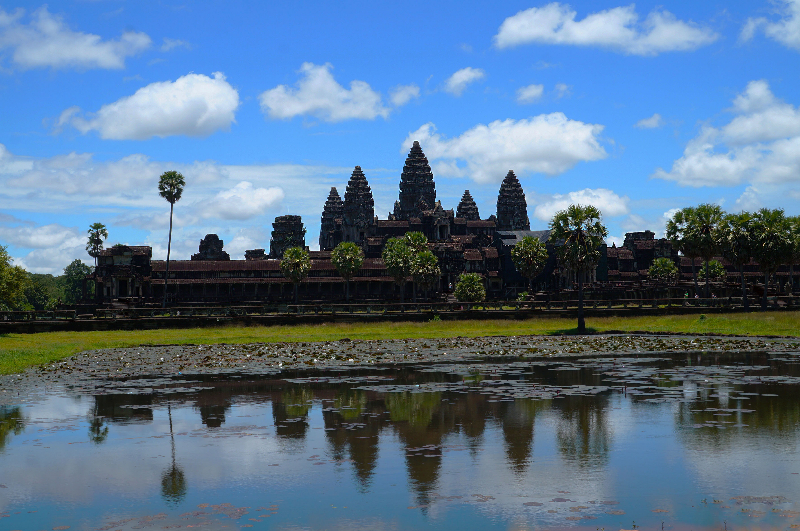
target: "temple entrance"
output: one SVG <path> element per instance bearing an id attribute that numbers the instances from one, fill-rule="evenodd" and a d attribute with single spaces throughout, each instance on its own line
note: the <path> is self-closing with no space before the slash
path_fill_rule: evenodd
<path id="1" fill-rule="evenodd" d="M 128 281 L 125 279 L 119 279 L 118 282 L 118 296 L 121 297 L 127 297 L 128 295 Z"/>

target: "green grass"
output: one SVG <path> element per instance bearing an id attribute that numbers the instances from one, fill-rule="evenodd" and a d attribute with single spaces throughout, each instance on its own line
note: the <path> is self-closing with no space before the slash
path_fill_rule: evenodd
<path id="1" fill-rule="evenodd" d="M 321 341 L 343 339 L 388 339 L 407 338 L 472 337 L 499 335 L 546 335 L 575 333 L 575 319 L 546 317 L 520 321 L 496 320 L 446 321 L 383 323 L 306 325 L 262 327 L 235 327 L 162 330 L 83 332 L 57 332 L 34 334 L 9 334 L 0 336 L 0 374 L 16 373 L 28 367 L 49 363 L 91 349 L 163 344 L 196 344 Z M 774 335 L 781 336 L 800 336 L 800 312 L 768 312 L 770 313 L 731 314 L 588 318 L 587 325 L 593 333 L 601 333 L 611 331 L 631 332 L 635 331 L 756 336 Z"/>

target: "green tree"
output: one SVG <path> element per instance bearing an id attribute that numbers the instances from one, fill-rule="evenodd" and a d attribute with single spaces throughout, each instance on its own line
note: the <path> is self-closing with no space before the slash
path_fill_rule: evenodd
<path id="1" fill-rule="evenodd" d="M 428 239 L 423 233 L 416 231 L 411 232 L 407 232 L 403 237 L 407 245 L 411 250 L 414 254 L 418 254 L 426 250 L 427 250 Z"/>
<path id="2" fill-rule="evenodd" d="M 780 266 L 787 263 L 791 260 L 793 249 L 790 223 L 782 209 L 772 209 L 762 208 L 753 215 L 753 225 L 755 237 L 754 258 L 758 261 L 761 272 L 764 273 L 764 292 L 762 302 L 762 310 L 767 308 L 767 293 L 770 276 L 775 274 Z"/>
<path id="3" fill-rule="evenodd" d="M 698 255 L 704 262 L 705 268 L 705 276 L 706 298 L 710 297 L 710 285 L 707 279 L 715 277 L 709 275 L 709 263 L 712 259 L 719 251 L 716 236 L 717 229 L 724 216 L 724 214 L 719 206 L 705 203 L 700 205 L 693 210 L 693 214 L 690 218 L 687 234 L 692 241 Z"/>
<path id="4" fill-rule="evenodd" d="M 382 256 L 387 272 L 394 280 L 400 289 L 400 296 L 401 304 L 404 300 L 405 284 L 411 273 L 411 267 L 413 259 L 413 252 L 409 247 L 405 238 L 390 238 L 386 243 L 382 252 Z"/>
<path id="5" fill-rule="evenodd" d="M 529 285 L 529 289 L 533 290 L 533 279 L 542 272 L 547 261 L 548 256 L 545 244 L 538 239 L 531 236 L 524 236 L 511 250 L 511 257 L 516 269 L 524 278 L 528 279 Z"/>
<path id="6" fill-rule="evenodd" d="M 75 304 L 83 298 L 83 288 L 86 277 L 92 273 L 91 268 L 78 259 L 72 262 L 64 269 L 64 273 L 61 279 L 64 289 L 64 302 L 67 304 Z"/>
<path id="7" fill-rule="evenodd" d="M 679 270 L 675 263 L 669 258 L 661 257 L 663 258 L 656 258 L 651 265 L 648 271 L 648 277 L 658 282 L 671 282 L 676 280 L 679 275 Z"/>
<path id="8" fill-rule="evenodd" d="M 790 267 L 790 292 L 794 292 L 795 287 L 794 278 L 794 265 L 798 262 L 800 262 L 800 216 L 793 216 L 788 218 L 790 225 L 790 237 L 792 241 L 792 246 L 793 250 L 789 265 Z"/>
<path id="9" fill-rule="evenodd" d="M 706 267 L 704 269 L 701 273 L 701 278 L 706 281 L 724 280 L 727 274 L 726 270 L 723 264 L 716 260 L 711 260 L 706 263 Z"/>
<path id="10" fill-rule="evenodd" d="M 164 282 L 164 289 L 162 307 L 166 307 L 167 292 L 167 288 L 169 276 L 169 270 L 171 247 L 171 236 L 173 224 L 173 212 L 175 202 L 180 201 L 185 184 L 185 180 L 181 173 L 174 171 L 167 171 L 160 176 L 158 187 L 160 196 L 170 203 L 170 218 L 166 267 Z"/>
<path id="11" fill-rule="evenodd" d="M 597 208 L 591 205 L 570 205 L 567 209 L 556 213 L 550 223 L 550 234 L 549 241 L 557 246 L 557 251 L 560 262 L 569 270 L 575 272 L 578 283 L 579 300 L 578 307 L 578 333 L 585 333 L 585 328 L 583 292 L 584 275 L 595 267 L 599 261 L 601 254 L 599 248 L 604 243 L 604 239 L 607 234 L 607 229 L 601 222 L 601 213 Z"/>
<path id="12" fill-rule="evenodd" d="M 342 242 L 334 248 L 331 254 L 331 260 L 339 275 L 346 280 L 346 300 L 350 301 L 349 284 L 351 279 L 362 267 L 364 260 L 364 254 L 361 248 L 353 242 Z"/>
<path id="13" fill-rule="evenodd" d="M 108 238 L 108 233 L 104 224 L 98 222 L 91 225 L 87 232 L 88 232 L 88 239 L 86 249 L 89 255 L 94 258 L 95 266 L 97 268 L 97 259 L 103 249 L 103 242 Z"/>
<path id="14" fill-rule="evenodd" d="M 311 265 L 308 252 L 300 247 L 292 247 L 285 251 L 280 263 L 280 267 L 283 275 L 293 283 L 294 289 L 294 301 L 297 305 L 299 298 L 298 293 L 299 285 L 307 276 L 311 268 Z"/>
<path id="15" fill-rule="evenodd" d="M 468 302 L 472 303 L 485 301 L 486 293 L 483 281 L 480 275 L 476 273 L 462 273 L 459 277 L 454 290 L 454 294 L 457 300 L 461 302 Z"/>
<path id="16" fill-rule="evenodd" d="M 24 269 L 19 266 L 12 266 L 13 260 L 9 254 L 5 246 L 0 246 L 0 310 L 14 310 L 24 308 L 27 304 L 27 300 L 25 296 L 25 291 L 29 287 L 30 281 L 28 274 Z"/>
<path id="17" fill-rule="evenodd" d="M 413 299 L 415 303 L 417 300 L 417 287 L 420 286 L 431 278 L 434 273 L 438 276 L 440 273 L 438 266 L 438 261 L 432 253 L 420 259 L 421 255 L 426 252 L 430 252 L 427 246 L 428 242 L 427 237 L 422 233 L 417 231 L 413 231 L 405 234 L 403 238 L 411 253 L 411 260 L 409 272 L 412 278 Z"/>
<path id="18" fill-rule="evenodd" d="M 739 270 L 742 292 L 744 310 L 749 312 L 749 301 L 744 268 L 753 258 L 755 249 L 755 237 L 752 214 L 744 211 L 737 214 L 726 214 L 716 229 L 716 237 L 722 256 Z"/>
<path id="19" fill-rule="evenodd" d="M 674 213 L 671 219 L 667 221 L 666 228 L 666 238 L 672 241 L 673 246 L 684 256 L 691 260 L 692 275 L 695 285 L 695 290 L 698 290 L 698 283 L 694 261 L 700 255 L 694 238 L 694 234 L 691 230 L 694 216 L 695 207 L 686 207 Z"/>
<path id="20" fill-rule="evenodd" d="M 422 288 L 425 291 L 427 299 L 427 293 L 436 283 L 441 275 L 437 257 L 429 250 L 424 250 L 416 255 L 413 260 L 411 270 L 411 274 L 414 285 Z M 416 303 L 416 287 L 413 292 Z"/>

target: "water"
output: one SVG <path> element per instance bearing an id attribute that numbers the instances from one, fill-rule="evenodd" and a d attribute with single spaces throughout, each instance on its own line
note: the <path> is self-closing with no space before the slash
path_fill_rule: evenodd
<path id="1" fill-rule="evenodd" d="M 221 529 L 513 529 L 788 529 L 800 526 L 800 460 L 798 456 L 800 353 L 778 354 L 609 358 L 493 364 L 421 365 L 399 369 L 284 373 L 278 376 L 226 375 L 111 381 L 92 388 L 55 388 L 20 399 L 18 405 L 0 406 L 0 530 L 44 530 Z"/>

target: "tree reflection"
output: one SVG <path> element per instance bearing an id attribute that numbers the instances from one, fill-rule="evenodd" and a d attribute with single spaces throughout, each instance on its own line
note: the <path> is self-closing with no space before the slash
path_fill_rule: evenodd
<path id="1" fill-rule="evenodd" d="M 522 476 L 530 462 L 534 436 L 534 423 L 536 415 L 550 406 L 549 401 L 522 399 L 518 399 L 507 404 L 502 414 L 502 427 L 506 456 L 515 474 Z"/>
<path id="2" fill-rule="evenodd" d="M 585 396 L 568 396 L 552 401 L 553 405 L 562 411 L 557 426 L 556 434 L 559 452 L 570 462 L 574 462 L 581 467 L 603 465 L 608 462 L 608 455 L 611 445 L 611 435 L 608 428 L 606 416 L 607 397 L 602 395 L 593 397 Z"/>
<path id="3" fill-rule="evenodd" d="M 172 458 L 170 467 L 162 473 L 161 480 L 161 491 L 162 497 L 167 504 L 173 506 L 178 506 L 185 496 L 187 488 L 187 484 L 184 472 L 178 465 L 176 461 L 176 453 L 171 412 L 171 405 L 168 404 L 168 411 L 171 445 L 171 456 Z"/>
<path id="4" fill-rule="evenodd" d="M 24 431 L 24 421 L 20 407 L 14 407 L 0 406 L 0 452 L 4 449 L 7 442 L 12 435 L 18 435 Z"/>

